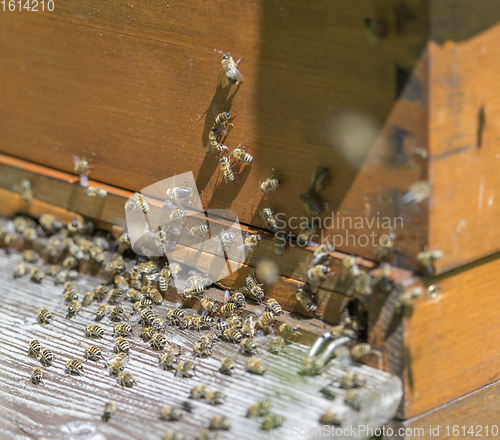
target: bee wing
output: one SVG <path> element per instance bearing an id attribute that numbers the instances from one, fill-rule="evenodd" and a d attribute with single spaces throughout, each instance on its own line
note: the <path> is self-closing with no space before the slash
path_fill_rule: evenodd
<path id="1" fill-rule="evenodd" d="M 241 73 L 237 67 L 234 67 L 235 75 L 236 73 L 237 82 L 244 82 L 244 79 Z M 237 65 L 239 62 L 238 60 L 238 62 Z"/>
<path id="2" fill-rule="evenodd" d="M 211 143 L 210 138 L 207 142 L 206 147 L 206 151 L 208 152 L 212 150 L 213 153 L 213 150 L 211 146 Z"/>
<path id="3" fill-rule="evenodd" d="M 231 84 L 230 83 L 225 73 L 226 72 L 223 72 L 221 80 L 221 84 L 223 88 L 227 88 L 226 87 Z"/>
<path id="4" fill-rule="evenodd" d="M 84 188 L 87 188 L 88 186 L 88 177 L 84 175 L 80 175 L 79 178 L 80 186 Z"/>
<path id="5" fill-rule="evenodd" d="M 224 299 L 224 303 L 227 303 L 229 300 L 231 296 L 231 292 L 228 290 L 225 291 Z"/>
<path id="6" fill-rule="evenodd" d="M 71 157 L 73 158 L 74 166 L 76 167 L 80 161 L 81 160 L 78 156 L 74 155 Z"/>

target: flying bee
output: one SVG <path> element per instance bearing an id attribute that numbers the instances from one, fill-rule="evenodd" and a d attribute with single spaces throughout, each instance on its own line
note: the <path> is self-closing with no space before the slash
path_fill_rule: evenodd
<path id="1" fill-rule="evenodd" d="M 251 315 L 245 319 L 241 328 L 241 333 L 246 337 L 254 337 L 256 322 L 253 316 Z"/>
<path id="2" fill-rule="evenodd" d="M 167 343 L 167 341 L 166 337 L 159 333 L 157 333 L 152 336 L 151 343 L 151 347 L 155 350 L 163 350 L 163 349 Z"/>
<path id="3" fill-rule="evenodd" d="M 304 289 L 299 287 L 296 292 L 296 297 L 297 299 L 304 308 L 308 311 L 313 313 L 317 311 L 317 306 L 314 302 L 311 297 Z"/>
<path id="4" fill-rule="evenodd" d="M 281 335 L 286 339 L 290 339 L 295 337 L 298 336 L 297 327 L 292 325 L 288 323 L 284 323 L 280 325 L 279 330 Z"/>
<path id="5" fill-rule="evenodd" d="M 170 220 L 171 222 L 178 221 L 182 221 L 186 214 L 182 209 L 179 208 L 175 210 L 170 214 Z"/>
<path id="6" fill-rule="evenodd" d="M 43 325 L 49 323 L 52 318 L 52 316 L 49 310 L 45 308 L 40 308 L 39 310 L 38 308 L 37 314 L 38 322 Z"/>
<path id="7" fill-rule="evenodd" d="M 110 309 L 110 318 L 111 320 L 116 322 L 125 319 L 124 311 L 122 307 L 118 306 L 115 306 Z"/>
<path id="8" fill-rule="evenodd" d="M 160 356 L 160 366 L 164 369 L 175 369 L 178 362 L 178 361 L 177 357 L 173 354 L 169 353 L 162 353 Z"/>
<path id="9" fill-rule="evenodd" d="M 147 214 L 149 211 L 149 205 L 146 199 L 141 193 L 137 192 L 133 194 L 132 199 L 135 203 L 139 205 L 144 214 Z"/>
<path id="10" fill-rule="evenodd" d="M 100 358 L 104 360 L 104 358 L 102 355 L 101 349 L 97 346 L 93 345 L 88 347 L 87 347 L 85 351 L 85 359 L 94 361 L 98 362 L 99 358 Z"/>
<path id="11" fill-rule="evenodd" d="M 222 335 L 221 337 L 225 340 L 229 342 L 238 343 L 243 339 L 243 336 L 241 332 L 237 329 L 230 328 L 228 329 L 223 331 Z"/>
<path id="12" fill-rule="evenodd" d="M 40 360 L 41 364 L 45 367 L 50 367 L 55 357 L 50 349 L 46 348 L 42 348 L 40 352 Z"/>
<path id="13" fill-rule="evenodd" d="M 284 345 L 284 338 L 280 336 L 276 336 L 278 337 L 273 338 L 269 346 L 269 352 L 272 354 L 279 354 L 282 349 Z"/>
<path id="14" fill-rule="evenodd" d="M 31 279 L 32 281 L 37 283 L 41 283 L 45 275 L 43 271 L 40 268 L 34 267 L 30 270 Z"/>
<path id="15" fill-rule="evenodd" d="M 186 362 L 182 362 L 178 363 L 177 368 L 177 373 L 182 377 L 191 377 L 194 375 L 195 369 L 195 364 L 192 362 L 188 361 Z"/>
<path id="16" fill-rule="evenodd" d="M 218 306 L 216 302 L 204 296 L 200 298 L 200 305 L 209 313 L 214 314 L 218 312 Z"/>
<path id="17" fill-rule="evenodd" d="M 197 236 L 203 236 L 208 232 L 209 228 L 209 226 L 204 223 L 200 223 L 200 224 L 189 229 L 189 235 L 192 239 L 193 238 Z"/>
<path id="18" fill-rule="evenodd" d="M 78 263 L 77 259 L 72 256 L 68 256 L 63 260 L 62 265 L 64 268 L 69 269 L 74 268 Z"/>
<path id="19" fill-rule="evenodd" d="M 265 192 L 269 192 L 274 191 L 277 189 L 281 182 L 278 179 L 274 178 L 274 171 L 273 169 L 273 174 L 263 182 L 260 185 L 260 187 L 261 191 Z"/>
<path id="20" fill-rule="evenodd" d="M 357 388 L 363 386 L 366 381 L 366 378 L 361 374 L 355 371 L 350 370 L 343 377 L 340 384 L 340 387 L 344 389 Z"/>
<path id="21" fill-rule="evenodd" d="M 210 405 L 219 405 L 223 403 L 223 401 L 226 397 L 226 396 L 223 392 L 209 389 L 206 393 L 205 399 L 207 400 Z"/>
<path id="22" fill-rule="evenodd" d="M 84 158 L 80 159 L 79 157 L 75 156 L 73 156 L 74 166 L 74 173 L 80 176 L 86 176 L 88 172 L 89 168 L 89 164 L 87 160 Z"/>
<path id="23" fill-rule="evenodd" d="M 203 328 L 210 328 L 209 324 L 213 322 L 213 318 L 210 316 L 196 316 L 193 320 L 193 325 L 195 330 L 199 330 Z"/>
<path id="24" fill-rule="evenodd" d="M 107 191 L 101 188 L 90 186 L 88 186 L 85 190 L 85 194 L 90 197 L 106 197 L 107 195 Z"/>
<path id="25" fill-rule="evenodd" d="M 274 233 L 275 247 L 275 253 L 280 256 L 284 255 L 284 253 L 286 245 L 286 240 L 285 231 L 283 230 L 279 230 Z"/>
<path id="26" fill-rule="evenodd" d="M 231 420 L 227 417 L 221 414 L 220 414 L 213 417 L 210 422 L 210 429 L 217 430 L 228 430 L 231 428 L 232 424 Z"/>
<path id="27" fill-rule="evenodd" d="M 232 359 L 228 357 L 226 357 L 220 360 L 221 364 L 220 372 L 226 375 L 232 375 L 233 370 L 236 368 L 236 365 Z"/>
<path id="28" fill-rule="evenodd" d="M 280 427 L 283 423 L 285 419 L 283 416 L 274 414 L 269 414 L 264 417 L 261 425 L 261 429 L 266 431 Z"/>
<path id="29" fill-rule="evenodd" d="M 260 212 L 261 216 L 265 223 L 266 228 L 273 232 L 273 233 L 278 231 L 277 221 L 274 217 L 274 212 L 269 208 L 265 208 Z"/>
<path id="30" fill-rule="evenodd" d="M 120 336 L 118 336 L 115 340 L 115 347 L 114 352 L 119 353 L 124 353 L 128 354 L 130 350 L 130 345 L 128 341 L 124 338 Z"/>
<path id="31" fill-rule="evenodd" d="M 123 362 L 120 360 L 115 360 L 109 364 L 110 372 L 110 376 L 116 376 L 122 372 L 123 372 L 125 367 L 124 366 Z"/>
<path id="32" fill-rule="evenodd" d="M 246 301 L 245 300 L 245 296 L 240 292 L 238 291 L 229 296 L 228 301 L 229 302 L 236 304 L 236 306 L 241 307 L 242 307 L 245 305 Z"/>
<path id="33" fill-rule="evenodd" d="M 435 250 L 431 251 L 421 252 L 417 255 L 417 261 L 422 265 L 426 266 L 430 266 L 443 257 L 443 252 L 439 250 Z"/>
<path id="34" fill-rule="evenodd" d="M 99 321 L 102 320 L 108 311 L 109 307 L 108 304 L 101 304 L 97 309 L 96 314 L 95 321 Z"/>
<path id="35" fill-rule="evenodd" d="M 256 350 L 257 350 L 257 346 L 255 342 L 252 338 L 245 338 L 240 341 L 240 349 L 242 354 L 249 355 L 253 355 Z"/>
<path id="36" fill-rule="evenodd" d="M 222 58 L 221 65 L 222 63 L 222 69 L 224 73 L 222 81 L 222 86 L 225 87 L 229 84 L 234 85 L 245 80 L 243 78 L 238 68 L 238 65 L 241 59 L 235 62 L 233 58 L 230 54 L 225 54 Z"/>
<path id="37" fill-rule="evenodd" d="M 256 402 L 249 407 L 247 411 L 246 417 L 262 417 L 268 415 L 270 412 L 270 402 L 267 400 L 264 400 Z"/>
<path id="38" fill-rule="evenodd" d="M 247 288 L 255 298 L 259 301 L 263 300 L 264 294 L 264 290 L 261 288 L 262 284 L 258 284 L 257 280 L 256 280 L 255 276 L 248 276 L 246 279 Z"/>
<path id="39" fill-rule="evenodd" d="M 205 399 L 206 395 L 210 388 L 204 385 L 200 384 L 196 385 L 191 389 L 190 394 L 190 398 L 191 398 L 195 400 L 201 400 Z"/>
<path id="40" fill-rule="evenodd" d="M 68 305 L 68 312 L 66 318 L 66 319 L 70 319 L 70 318 L 75 316 L 80 310 L 81 309 L 81 305 L 79 301 L 75 300 L 72 300 Z"/>
<path id="41" fill-rule="evenodd" d="M 217 130 L 216 128 L 212 128 L 209 132 L 207 145 L 206 149 L 207 153 L 208 151 L 219 153 L 224 149 L 228 149 L 229 148 L 221 143 L 220 144 L 221 135 Z"/>
<path id="42" fill-rule="evenodd" d="M 167 407 L 163 407 L 160 413 L 160 418 L 165 421 L 178 421 L 184 415 L 184 411 L 177 407 L 171 406 L 165 406 Z"/>
<path id="43" fill-rule="evenodd" d="M 232 328 L 234 328 L 241 329 L 243 325 L 243 322 L 240 316 L 236 315 L 234 315 L 227 318 L 227 321 L 231 327 Z"/>
<path id="44" fill-rule="evenodd" d="M 167 314 L 167 318 L 171 323 L 175 323 L 180 324 L 181 320 L 184 316 L 184 312 L 180 309 L 171 309 Z"/>
<path id="45" fill-rule="evenodd" d="M 237 160 L 244 163 L 251 163 L 253 162 L 253 158 L 250 154 L 245 151 L 246 147 L 246 146 L 241 147 L 243 148 L 237 148 L 233 150 L 232 149 L 231 155 Z"/>
<path id="46" fill-rule="evenodd" d="M 104 406 L 104 409 L 102 417 L 102 420 L 105 422 L 109 421 L 110 418 L 115 414 L 116 410 L 116 405 L 114 402 L 110 401 L 111 402 L 107 402 Z"/>
<path id="47" fill-rule="evenodd" d="M 31 339 L 28 346 L 28 356 L 31 357 L 38 358 L 38 357 L 40 353 L 41 346 L 39 341 L 35 339 Z"/>
<path id="48" fill-rule="evenodd" d="M 31 182 L 26 179 L 22 181 L 20 189 L 20 193 L 22 198 L 25 202 L 29 202 L 33 197 L 33 193 L 31 185 Z"/>
<path id="49" fill-rule="evenodd" d="M 342 423 L 342 419 L 335 413 L 330 411 L 326 411 L 328 412 L 323 413 L 320 419 L 320 423 L 324 425 L 339 425 L 339 427 Z"/>
<path id="50" fill-rule="evenodd" d="M 86 333 L 88 337 L 93 338 L 101 339 L 104 335 L 104 329 L 99 325 L 95 324 L 91 324 L 86 327 Z"/>
<path id="51" fill-rule="evenodd" d="M 305 193 L 300 196 L 300 200 L 302 203 L 306 211 L 309 215 L 318 216 L 321 212 L 321 207 L 316 197 L 312 195 L 312 194 L 308 192 L 309 193 Z"/>
<path id="52" fill-rule="evenodd" d="M 273 312 L 269 311 L 264 313 L 263 313 L 257 323 L 258 327 L 263 330 L 266 330 L 268 326 L 272 324 L 272 323 L 275 319 L 275 316 Z"/>
<path id="53" fill-rule="evenodd" d="M 79 375 L 84 372 L 83 367 L 83 366 L 80 361 L 73 359 L 74 360 L 70 360 L 66 363 L 66 367 L 65 372 L 70 375 Z"/>
<path id="54" fill-rule="evenodd" d="M 247 366 L 248 371 L 253 374 L 262 375 L 265 373 L 266 369 L 265 365 L 259 360 L 255 358 L 249 358 L 246 364 Z"/>
<path id="55" fill-rule="evenodd" d="M 223 174 L 224 179 L 225 183 L 231 182 L 235 180 L 235 172 L 231 170 L 231 164 L 229 163 L 229 159 L 224 156 L 220 158 L 220 168 Z"/>
<path id="56" fill-rule="evenodd" d="M 118 381 L 122 388 L 129 387 L 133 387 L 136 383 L 134 378 L 130 373 L 123 371 L 118 374 Z"/>
<path id="57" fill-rule="evenodd" d="M 211 350 L 212 346 L 212 344 L 211 343 L 203 342 L 199 342 L 197 343 L 196 343 L 193 349 L 194 356 L 197 357 L 209 357 L 213 355 L 213 351 Z"/>
<path id="58" fill-rule="evenodd" d="M 266 310 L 274 313 L 274 315 L 279 315 L 283 314 L 283 310 L 280 304 L 273 298 L 272 298 L 268 300 L 266 304 Z"/>
<path id="59" fill-rule="evenodd" d="M 27 273 L 28 269 L 28 265 L 22 262 L 20 262 L 15 266 L 13 276 L 16 278 L 22 277 Z"/>
<path id="60" fill-rule="evenodd" d="M 222 305 L 220 309 L 221 314 L 226 317 L 228 317 L 232 315 L 236 309 L 236 305 L 233 303 L 227 303 L 223 305 Z"/>
<path id="61" fill-rule="evenodd" d="M 37 386 L 38 385 L 41 383 L 44 383 L 42 382 L 43 374 L 43 370 L 39 367 L 35 367 L 33 370 L 30 380 L 33 384 Z"/>
<path id="62" fill-rule="evenodd" d="M 132 334 L 132 328 L 129 324 L 125 324 L 124 323 L 120 324 L 117 324 L 114 329 L 114 334 L 124 337 L 131 336 Z"/>

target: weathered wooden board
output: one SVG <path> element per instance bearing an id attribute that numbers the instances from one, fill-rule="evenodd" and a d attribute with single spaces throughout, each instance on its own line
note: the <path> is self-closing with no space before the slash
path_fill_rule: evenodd
<path id="1" fill-rule="evenodd" d="M 334 363 L 322 376 L 308 377 L 299 375 L 302 359 L 307 353 L 310 347 L 296 343 L 286 346 L 282 355 L 274 356 L 267 353 L 268 336 L 259 341 L 258 357 L 266 363 L 268 370 L 264 376 L 254 376 L 245 371 L 244 367 L 247 357 L 239 354 L 236 346 L 223 342 L 215 343 L 213 358 L 195 360 L 197 373 L 193 379 L 182 379 L 158 368 L 158 354 L 138 338 L 135 324 L 135 335 L 131 340 L 131 354 L 125 368 L 135 376 L 138 385 L 129 389 L 121 389 L 104 367 L 102 362 L 84 362 L 85 376 L 68 378 L 64 373 L 64 364 L 71 358 L 83 360 L 84 349 L 89 345 L 96 344 L 101 347 L 106 358 L 112 355 L 113 344 L 112 329 L 115 324 L 106 319 L 100 322 L 105 330 L 105 336 L 100 342 L 84 337 L 84 328 L 94 320 L 96 305 L 85 308 L 72 320 L 65 319 L 66 307 L 61 294 L 63 288 L 46 279 L 40 285 L 30 282 L 28 278 L 13 280 L 12 269 L 21 256 L 17 254 L 7 256 L 2 248 L 0 252 L 0 297 L 2 304 L 0 327 L 0 434 L 10 439 L 41 438 L 62 439 L 71 434 L 74 438 L 115 439 L 157 439 L 168 429 L 178 429 L 190 435 L 207 426 L 212 415 L 224 413 L 234 421 L 232 431 L 217 436 L 217 438 L 234 438 L 236 431 L 239 438 L 252 439 L 289 438 L 293 429 L 321 430 L 318 417 L 329 408 L 339 412 L 345 421 L 345 426 L 361 423 L 360 415 L 342 402 L 345 390 L 335 391 L 337 398 L 330 402 L 319 391 L 333 380 L 337 380 L 345 373 Z M 286 421 L 282 427 L 271 433 L 260 432 L 258 420 L 244 418 L 249 405 L 262 398 L 271 399 L 273 411 L 286 416 Z M 41 344 L 54 352 L 56 359 L 51 367 L 45 369 L 44 385 L 36 387 L 28 382 L 33 367 L 39 365 L 38 361 L 25 355 L 28 341 L 33 338 L 40 340 Z M 189 399 L 190 388 L 199 383 L 224 391 L 227 397 L 223 405 L 216 407 Z M 367 389 L 396 389 L 399 381 L 386 373 L 363 366 L 354 368 L 368 377 Z M 192 360 L 192 346 L 201 333 L 180 330 L 168 327 L 166 333 L 168 340 L 183 346 L 183 360 Z M 178 423 L 159 421 L 159 409 L 168 404 L 182 405 L 187 402 L 193 410 Z M 231 378 L 218 372 L 219 360 L 225 356 L 232 356 L 237 364 L 237 370 Z M 107 424 L 100 421 L 104 403 L 111 399 L 117 403 L 118 413 Z M 86 275 L 76 281 L 78 291 L 83 292 L 102 283 L 102 279 Z M 48 307 L 54 315 L 53 323 L 43 326 L 36 323 L 36 312 L 39 307 Z M 157 316 L 164 316 L 176 303 L 166 303 L 155 308 Z M 298 433 L 298 438 L 307 438 L 306 434 Z M 371 422 L 364 414 L 363 423 Z"/>

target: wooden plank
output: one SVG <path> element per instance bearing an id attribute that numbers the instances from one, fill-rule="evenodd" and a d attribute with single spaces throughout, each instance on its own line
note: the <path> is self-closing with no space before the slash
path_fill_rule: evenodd
<path id="1" fill-rule="evenodd" d="M 137 190 L 173 174 L 193 170 L 204 205 L 210 208 L 231 208 L 248 225 L 263 226 L 258 211 L 267 205 L 287 217 L 306 216 L 298 196 L 308 189 L 312 170 L 325 165 L 331 174 L 322 196 L 329 205 L 327 211 L 349 217 L 398 216 L 397 194 L 406 192 L 411 183 L 423 177 L 425 165 L 414 151 L 423 149 L 425 109 L 419 87 L 405 94 L 400 76 L 412 78 L 427 38 L 427 8 L 425 0 L 384 0 L 375 6 L 362 0 L 333 2 L 322 0 L 307 8 L 295 1 L 282 10 L 279 2 L 254 3 L 217 1 L 207 10 L 190 0 L 181 7 L 145 1 L 139 5 L 92 3 L 74 0 L 62 5 L 49 15 L 18 14 L 15 21 L 2 16 L 1 34 L 10 42 L 0 47 L 4 67 L 0 73 L 2 100 L 0 111 L 1 129 L 5 136 L 0 151 L 72 173 L 72 155 L 87 156 L 94 167 L 90 178 L 125 190 Z M 247 141 L 255 158 L 253 165 L 241 167 L 234 185 L 221 184 L 216 156 L 205 153 L 206 137 L 216 115 L 229 107 L 237 116 L 227 142 L 230 148 Z M 425 221 L 418 220 L 400 230 L 401 264 L 412 268 L 416 253 L 426 245 Z M 245 81 L 234 96 L 217 86 L 220 73 L 220 55 L 216 50 L 230 51 L 238 59 Z M 380 44 L 372 44 L 365 35 L 363 21 L 366 17 L 386 20 L 389 32 Z M 264 195 L 257 188 L 275 166 L 283 183 L 277 192 Z M 365 224 L 362 228 L 342 227 L 338 234 L 379 235 L 384 232 Z M 373 259 L 375 247 L 351 244 L 338 249 Z M 398 93 L 402 93 L 402 104 L 394 107 Z M 411 84 L 420 84 L 418 74 Z M 402 11 L 408 16 L 401 22 Z M 342 141 L 350 136 L 352 143 Z"/>

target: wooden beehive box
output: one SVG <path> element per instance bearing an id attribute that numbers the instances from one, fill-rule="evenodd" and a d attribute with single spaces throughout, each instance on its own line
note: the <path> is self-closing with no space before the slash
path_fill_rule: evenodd
<path id="1" fill-rule="evenodd" d="M 26 208 L 12 190 L 26 177 L 32 181 L 36 200 L 79 212 L 109 225 L 124 225 L 123 203 L 131 193 L 172 175 L 193 171 L 205 207 L 233 209 L 250 231 L 264 226 L 258 212 L 268 206 L 287 218 L 306 216 L 298 196 L 307 190 L 313 170 L 326 166 L 330 174 L 321 195 L 327 204 L 321 216 L 352 219 L 324 229 L 325 237 L 353 235 L 348 243 L 338 244 L 332 264 L 340 274 L 340 260 L 345 253 L 362 256 L 366 270 L 375 269 L 376 245 L 360 243 L 360 236 L 395 234 L 395 280 L 406 289 L 437 284 L 443 287 L 437 299 L 425 296 L 415 303 L 412 315 L 391 326 L 395 302 L 375 297 L 368 338 L 382 353 L 382 365 L 405 379 L 405 400 L 400 416 L 408 419 L 497 380 L 498 363 L 494 351 L 495 319 L 495 253 L 500 251 L 496 189 L 499 183 L 498 109 L 494 101 L 499 86 L 496 77 L 500 30 L 497 24 L 498 6 L 493 2 L 411 0 L 287 2 L 185 2 L 90 3 L 76 0 L 56 3 L 54 11 L 0 13 L 0 153 L 0 182 L 4 213 Z M 255 163 L 241 167 L 233 185 L 221 181 L 217 156 L 205 151 L 208 133 L 217 114 L 228 109 L 237 116 L 226 143 L 232 148 L 247 142 Z M 310 258 L 309 249 L 291 248 L 278 262 L 282 279 L 275 292 L 289 310 L 305 314 L 293 298 L 297 279 L 304 281 Z M 88 158 L 93 168 L 89 179 L 108 190 L 109 196 L 98 203 L 86 197 L 73 173 L 73 155 Z M 347 300 L 333 280 L 320 291 L 320 318 L 336 324 Z M 220 86 L 220 50 L 237 58 L 245 81 L 232 89 Z M 437 249 L 444 253 L 433 269 L 443 278 L 419 277 L 423 270 L 417 261 L 418 252 Z M 430 197 L 417 204 L 404 205 L 403 198 L 413 183 L 429 181 Z M 265 195 L 258 186 L 274 169 L 283 183 L 278 191 Z M 274 254 L 269 235 L 248 265 L 251 272 L 257 260 Z M 380 24 L 380 36 L 366 29 L 366 21 Z M 469 325 L 483 334 L 482 344 L 476 344 Z M 458 317 L 470 323 L 457 328 Z"/>

